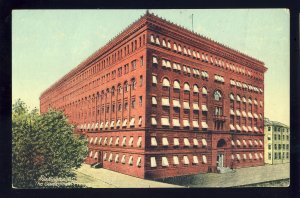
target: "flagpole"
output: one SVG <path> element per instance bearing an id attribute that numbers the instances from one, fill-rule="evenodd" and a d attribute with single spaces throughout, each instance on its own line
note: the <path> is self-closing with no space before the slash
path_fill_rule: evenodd
<path id="1" fill-rule="evenodd" d="M 194 33 L 193 26 L 193 13 L 192 16 L 192 30 Z"/>

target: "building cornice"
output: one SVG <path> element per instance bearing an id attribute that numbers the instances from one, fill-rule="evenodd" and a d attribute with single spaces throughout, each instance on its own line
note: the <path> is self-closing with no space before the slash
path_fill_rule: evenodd
<path id="1" fill-rule="evenodd" d="M 264 63 L 243 53 L 228 47 L 220 43 L 196 33 L 178 25 L 166 20 L 152 14 L 149 14 L 147 18 L 149 29 L 169 36 L 174 38 L 178 40 L 183 40 L 183 42 L 188 43 L 192 46 L 199 48 L 211 53 L 215 54 L 224 58 L 241 64 L 264 73 L 268 69 L 264 65 Z"/>

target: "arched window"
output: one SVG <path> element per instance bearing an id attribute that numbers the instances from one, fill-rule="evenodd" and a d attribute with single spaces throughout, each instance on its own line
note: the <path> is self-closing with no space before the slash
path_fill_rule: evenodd
<path id="1" fill-rule="evenodd" d="M 230 100 L 233 101 L 235 100 L 234 97 L 233 93 L 231 93 L 230 96 Z"/>
<path id="2" fill-rule="evenodd" d="M 155 43 L 154 36 L 155 35 L 151 35 L 150 38 L 151 43 Z"/>
<path id="3" fill-rule="evenodd" d="M 247 101 L 245 97 L 243 97 L 242 100 L 245 104 Z"/>
<path id="4" fill-rule="evenodd" d="M 135 78 L 132 78 L 131 80 L 132 90 L 135 90 L 136 88 L 136 82 Z"/>
<path id="5" fill-rule="evenodd" d="M 216 101 L 220 101 L 222 96 L 220 92 L 220 90 L 219 92 L 218 90 L 214 92 L 214 98 Z"/>
<path id="6" fill-rule="evenodd" d="M 128 82 L 126 80 L 124 83 L 124 92 L 127 92 L 128 90 Z"/>
<path id="7" fill-rule="evenodd" d="M 170 82 L 167 78 L 163 78 L 162 85 L 164 87 L 170 87 Z"/>
<path id="8" fill-rule="evenodd" d="M 122 109 L 122 104 L 120 102 L 118 105 L 118 111 L 120 112 Z"/>
<path id="9" fill-rule="evenodd" d="M 207 90 L 206 87 L 203 87 L 202 90 L 202 94 L 206 95 L 207 94 Z"/>
<path id="10" fill-rule="evenodd" d="M 193 87 L 193 92 L 195 93 L 199 93 L 199 89 L 197 85 L 195 84 Z"/>
<path id="11" fill-rule="evenodd" d="M 180 89 L 180 84 L 178 80 L 175 80 L 174 83 L 173 88 L 176 89 Z"/>
<path id="12" fill-rule="evenodd" d="M 236 98 L 237 102 L 240 102 L 241 100 L 240 95 L 237 95 Z"/>
<path id="13" fill-rule="evenodd" d="M 182 52 L 181 45 L 178 45 L 178 51 L 181 52 Z"/>
<path id="14" fill-rule="evenodd" d="M 167 47 L 165 39 L 163 39 L 162 43 L 163 47 Z"/>
<path id="15" fill-rule="evenodd" d="M 169 48 L 171 48 L 171 44 L 169 40 L 167 46 Z"/>
<path id="16" fill-rule="evenodd" d="M 114 85 L 111 89 L 111 93 L 113 97 L 115 93 L 115 88 Z"/>
<path id="17" fill-rule="evenodd" d="M 177 51 L 177 46 L 175 42 L 173 45 L 174 52 L 175 51 Z"/>
<path id="18" fill-rule="evenodd" d="M 156 44 L 159 45 L 160 45 L 160 41 L 158 35 L 156 38 Z"/>
<path id="19" fill-rule="evenodd" d="M 190 87 L 188 83 L 184 83 L 184 91 L 190 91 Z"/>
<path id="20" fill-rule="evenodd" d="M 122 88 L 121 84 L 118 84 L 117 91 L 119 93 L 121 93 L 122 89 Z"/>

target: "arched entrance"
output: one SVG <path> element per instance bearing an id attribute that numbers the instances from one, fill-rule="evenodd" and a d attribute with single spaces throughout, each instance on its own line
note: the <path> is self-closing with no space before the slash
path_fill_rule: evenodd
<path id="1" fill-rule="evenodd" d="M 217 169 L 220 169 L 224 167 L 225 156 L 225 152 L 224 148 L 226 147 L 226 141 L 224 139 L 220 139 L 217 143 L 217 158 L 216 163 Z"/>

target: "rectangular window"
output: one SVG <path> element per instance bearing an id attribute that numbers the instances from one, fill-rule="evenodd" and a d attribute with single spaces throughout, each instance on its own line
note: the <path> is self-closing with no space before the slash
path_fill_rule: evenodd
<path id="1" fill-rule="evenodd" d="M 140 87 L 142 87 L 143 83 L 143 76 L 141 74 L 140 79 Z"/>
<path id="2" fill-rule="evenodd" d="M 155 84 L 156 86 L 157 82 L 157 76 L 156 75 L 152 75 L 152 84 Z"/>
<path id="3" fill-rule="evenodd" d="M 112 79 L 115 79 L 116 75 L 116 71 L 114 71 L 116 70 L 112 71 Z"/>
<path id="4" fill-rule="evenodd" d="M 135 99 L 133 99 L 131 103 L 132 109 L 136 108 L 135 107 Z"/>
<path id="5" fill-rule="evenodd" d="M 132 71 L 136 70 L 136 60 L 135 60 L 131 62 L 132 67 Z"/>
<path id="6" fill-rule="evenodd" d="M 140 66 L 143 66 L 143 61 L 144 63 L 143 57 L 142 55 L 140 58 Z"/>
<path id="7" fill-rule="evenodd" d="M 122 76 L 122 67 L 121 67 L 119 68 L 118 69 L 118 77 Z"/>
<path id="8" fill-rule="evenodd" d="M 124 72 L 126 75 L 129 71 L 129 65 L 127 63 L 124 67 Z"/>
<path id="9" fill-rule="evenodd" d="M 268 153 L 268 159 L 271 160 L 271 153 Z"/>
<path id="10" fill-rule="evenodd" d="M 142 96 L 139 96 L 139 105 L 142 106 Z"/>
<path id="11" fill-rule="evenodd" d="M 271 144 L 269 144 L 268 147 L 269 150 L 271 150 Z"/>

